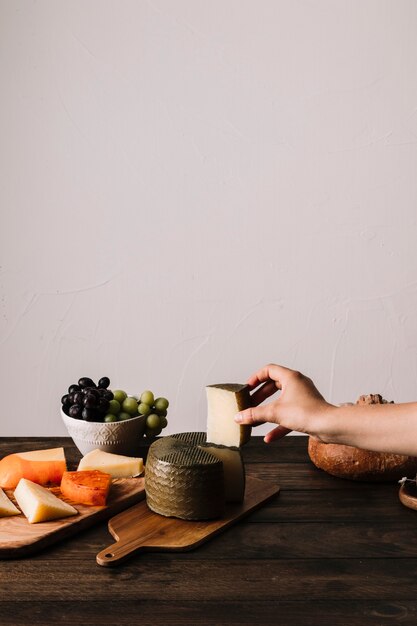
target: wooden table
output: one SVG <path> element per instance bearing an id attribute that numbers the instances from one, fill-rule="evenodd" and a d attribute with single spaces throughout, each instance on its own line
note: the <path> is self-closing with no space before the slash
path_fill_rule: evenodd
<path id="1" fill-rule="evenodd" d="M 95 555 L 112 541 L 105 522 L 29 558 L 0 561 L 0 624 L 17 626 L 30 624 L 79 625 L 157 626 L 236 625 L 328 626 L 417 625 L 417 513 L 402 506 L 398 499 L 398 485 L 361 484 L 333 478 L 311 465 L 307 455 L 305 437 L 289 437 L 267 447 L 259 437 L 254 437 L 244 450 L 247 474 L 279 483 L 281 494 L 262 508 L 195 551 L 183 553 L 151 553 L 139 555 L 117 568 L 103 568 L 96 564 Z M 17 450 L 64 446 L 71 465 L 80 457 L 69 438 L 3 439 L 0 448 L 1 456 Z"/>

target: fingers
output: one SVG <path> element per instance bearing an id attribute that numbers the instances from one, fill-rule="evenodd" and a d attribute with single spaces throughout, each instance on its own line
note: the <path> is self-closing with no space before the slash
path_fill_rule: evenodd
<path id="1" fill-rule="evenodd" d="M 256 425 L 263 424 L 265 420 L 265 416 L 264 411 L 261 410 L 261 407 L 252 407 L 240 412 L 240 413 L 235 416 L 235 422 L 240 424 L 251 425 Z"/>
<path id="2" fill-rule="evenodd" d="M 260 404 L 266 399 L 272 395 L 277 392 L 277 386 L 275 382 L 271 380 L 269 380 L 256 390 L 251 396 L 251 401 L 254 407 Z"/>
<path id="3" fill-rule="evenodd" d="M 282 389 L 282 384 L 293 370 L 287 368 L 279 365 L 273 364 L 268 364 L 256 372 L 248 379 L 247 384 L 253 389 L 260 385 L 262 383 L 268 381 L 274 381 L 275 385 L 278 389 Z"/>
<path id="4" fill-rule="evenodd" d="M 292 430 L 281 426 L 278 426 L 271 431 L 265 435 L 264 440 L 265 443 L 270 443 L 278 439 L 282 438 L 290 432 Z"/>
<path id="5" fill-rule="evenodd" d="M 273 419 L 273 415 L 267 404 L 263 406 L 249 408 L 240 412 L 240 413 L 235 416 L 235 422 L 240 424 L 251 425 L 257 425 L 262 424 L 266 421 Z"/>

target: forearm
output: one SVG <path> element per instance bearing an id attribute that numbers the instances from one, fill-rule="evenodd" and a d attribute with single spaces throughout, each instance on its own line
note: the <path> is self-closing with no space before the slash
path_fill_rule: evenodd
<path id="1" fill-rule="evenodd" d="M 417 456 L 417 403 L 397 404 L 338 406 L 327 405 L 326 410 L 314 419 L 311 430 L 313 434 L 326 443 L 334 443 L 350 445 L 370 450 Z"/>

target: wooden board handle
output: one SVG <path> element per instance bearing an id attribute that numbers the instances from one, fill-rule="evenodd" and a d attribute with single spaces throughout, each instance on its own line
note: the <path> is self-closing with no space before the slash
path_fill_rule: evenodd
<path id="1" fill-rule="evenodd" d="M 232 525 L 269 500 L 279 492 L 279 486 L 274 483 L 268 482 L 251 477 L 247 477 L 245 497 L 243 503 L 227 503 L 225 513 L 221 518 L 205 521 L 190 521 L 162 516 L 151 511 L 144 500 L 127 510 L 111 519 L 108 525 L 109 530 L 116 542 L 100 552 L 96 558 L 98 564 L 104 566 L 114 566 L 123 562 L 133 554 L 140 552 L 173 551 L 184 551 L 193 549 Z"/>
<path id="2" fill-rule="evenodd" d="M 133 554 L 138 552 L 144 547 L 141 540 L 133 541 L 135 540 L 124 543 L 120 541 L 112 544 L 108 547 L 97 554 L 96 560 L 99 565 L 106 566 L 112 566 L 121 563 Z"/>

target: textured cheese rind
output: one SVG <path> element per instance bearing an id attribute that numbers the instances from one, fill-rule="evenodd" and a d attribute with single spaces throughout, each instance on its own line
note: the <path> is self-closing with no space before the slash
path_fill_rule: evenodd
<path id="1" fill-rule="evenodd" d="M 249 385 L 237 384 L 217 384 L 206 387 L 208 409 L 207 420 L 207 442 L 230 447 L 238 447 L 245 444 L 250 439 L 251 433 L 251 427 L 247 425 L 239 425 L 234 420 L 235 415 L 240 411 L 250 407 L 251 403 L 249 389 Z"/>
<path id="2" fill-rule="evenodd" d="M 209 444 L 204 444 L 200 447 L 217 458 L 223 463 L 225 494 L 225 498 L 226 502 L 243 502 L 245 491 L 245 469 L 242 454 L 239 448 L 233 448 L 224 446 Z"/>
<path id="3" fill-rule="evenodd" d="M 52 492 L 38 484 L 26 479 L 22 478 L 14 491 L 14 496 L 19 506 L 30 523 L 44 522 L 71 516 L 78 513 L 77 509 L 56 497 Z"/>
<path id="4" fill-rule="evenodd" d="M 17 515 L 21 513 L 17 507 L 14 504 L 0 487 L 0 517 L 3 517 Z"/>
<path id="5" fill-rule="evenodd" d="M 143 458 L 128 457 L 107 452 L 99 449 L 95 449 L 84 456 L 79 463 L 78 470 L 99 470 L 110 475 L 114 478 L 124 478 L 137 476 L 143 472 Z"/>
<path id="6" fill-rule="evenodd" d="M 150 446 L 147 459 L 145 482 L 146 497 L 149 508 L 155 512 L 168 517 L 177 517 L 181 519 L 194 520 L 214 519 L 222 516 L 224 509 L 224 480 L 223 463 L 215 457 L 199 447 L 199 443 L 203 442 L 205 437 L 195 433 L 182 433 L 178 435 L 167 436 L 156 441 Z"/>

